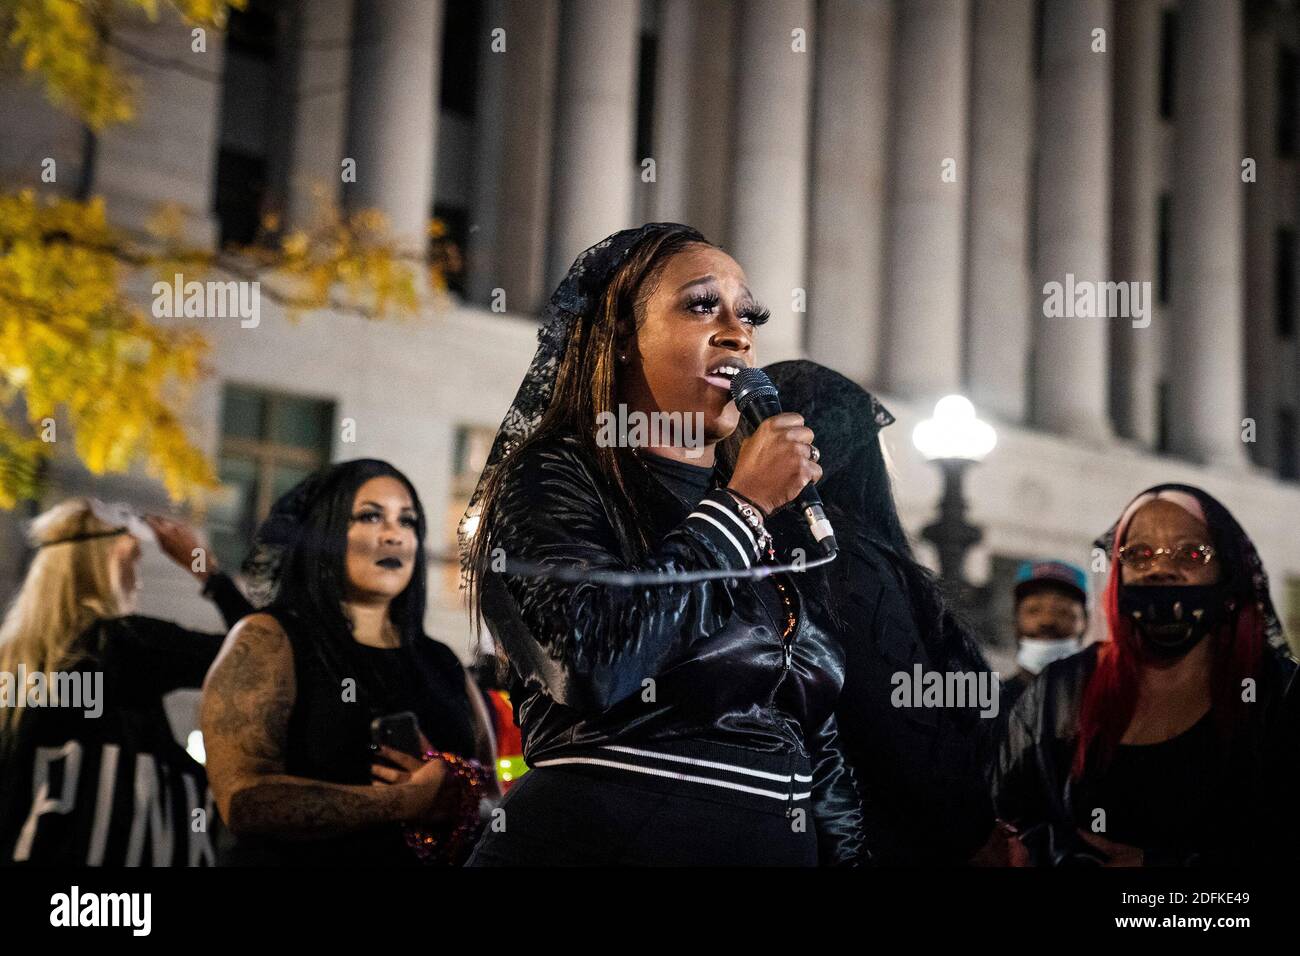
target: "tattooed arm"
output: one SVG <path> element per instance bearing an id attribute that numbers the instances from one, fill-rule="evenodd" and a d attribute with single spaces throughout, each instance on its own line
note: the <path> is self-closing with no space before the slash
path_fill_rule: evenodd
<path id="1" fill-rule="evenodd" d="M 285 774 L 283 754 L 289 718 L 296 694 L 292 654 L 287 635 L 273 616 L 259 613 L 242 619 L 230 632 L 204 684 L 200 719 L 207 756 L 207 772 L 218 810 L 229 829 L 237 835 L 262 834 L 287 839 L 308 840 L 362 830 L 379 824 L 427 818 L 431 814 L 444 769 L 438 760 L 424 765 L 406 782 L 391 786 L 353 786 L 314 780 Z"/>

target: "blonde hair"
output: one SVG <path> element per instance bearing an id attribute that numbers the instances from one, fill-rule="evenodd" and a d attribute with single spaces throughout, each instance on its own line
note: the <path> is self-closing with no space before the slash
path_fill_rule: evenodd
<path id="1" fill-rule="evenodd" d="M 97 516 L 89 499 L 71 497 L 33 519 L 28 530 L 28 541 L 37 550 L 20 588 L 0 624 L 0 672 L 15 674 L 22 664 L 28 673 L 58 671 L 77 660 L 71 645 L 96 621 L 122 615 L 126 610 L 112 556 L 121 536 L 108 534 L 116 527 Z M 19 707 L 0 707 L 0 740 L 11 735 L 23 714 L 21 694 Z M 87 533 L 101 536 L 73 541 L 62 540 Z"/>

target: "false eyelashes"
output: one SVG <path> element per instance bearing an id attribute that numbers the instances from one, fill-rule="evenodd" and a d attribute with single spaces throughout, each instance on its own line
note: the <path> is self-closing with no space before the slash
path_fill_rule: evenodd
<path id="1" fill-rule="evenodd" d="M 770 319 L 771 311 L 751 302 L 737 310 L 738 317 L 756 327 L 764 324 Z M 707 292 L 693 293 L 687 300 L 686 305 L 687 310 L 693 310 L 700 307 L 705 307 L 711 310 L 716 309 L 721 301 L 717 293 Z"/>

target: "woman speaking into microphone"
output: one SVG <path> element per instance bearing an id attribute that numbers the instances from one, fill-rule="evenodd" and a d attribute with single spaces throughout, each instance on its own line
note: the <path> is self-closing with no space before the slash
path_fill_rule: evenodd
<path id="1" fill-rule="evenodd" d="M 774 414 L 740 444 L 729 382 L 740 369 L 757 365 L 756 344 L 769 314 L 754 301 L 739 264 L 689 226 L 659 222 L 616 233 L 580 255 L 550 299 L 539 335 L 539 348 L 497 437 L 461 530 L 472 606 L 478 624 L 486 623 L 505 662 L 529 771 L 505 799 L 505 828 L 489 828 L 470 865 L 805 865 L 854 863 L 862 853 L 860 801 L 838 746 L 834 710 L 843 679 L 844 655 L 832 633 L 824 588 L 809 586 L 810 575 L 754 573 L 775 557 L 765 518 L 821 475 L 812 433 L 797 413 Z M 698 423 L 666 441 L 654 422 Z M 612 439 L 608 422 L 651 422 Z"/>

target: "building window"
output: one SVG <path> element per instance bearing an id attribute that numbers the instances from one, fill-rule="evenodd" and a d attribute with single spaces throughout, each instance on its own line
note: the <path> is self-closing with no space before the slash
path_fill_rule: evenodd
<path id="1" fill-rule="evenodd" d="M 445 279 L 449 290 L 462 296 L 466 295 L 466 276 L 464 266 L 464 250 L 468 249 L 470 221 L 469 210 L 462 206 L 434 203 L 433 216 L 441 226 L 441 232 L 429 238 L 428 259 L 441 273 Z"/>
<path id="2" fill-rule="evenodd" d="M 444 14 L 440 90 L 440 109 L 472 120 L 476 115 L 477 78 L 480 53 L 488 38 L 480 26 L 483 4 L 477 0 L 448 0 Z"/>
<path id="3" fill-rule="evenodd" d="M 1300 61 L 1295 50 L 1282 46 L 1279 50 L 1278 64 L 1277 115 L 1277 153 L 1284 158 L 1294 158 L 1297 154 L 1296 115 L 1297 89 L 1297 81 L 1300 76 Z"/>
<path id="4" fill-rule="evenodd" d="M 1168 305 L 1170 292 L 1170 247 L 1172 200 L 1169 193 L 1162 193 L 1158 200 L 1157 225 L 1157 298 L 1160 305 Z"/>
<path id="5" fill-rule="evenodd" d="M 1278 425 L 1277 469 L 1279 479 L 1293 481 L 1300 479 L 1300 435 L 1298 431 L 1297 415 L 1293 409 L 1284 408 L 1279 410 Z"/>
<path id="6" fill-rule="evenodd" d="M 1046 6 L 1046 0 L 1039 0 L 1035 5 L 1033 31 L 1033 68 L 1035 77 L 1041 77 L 1043 69 L 1043 58 Z"/>
<path id="7" fill-rule="evenodd" d="M 231 11 L 225 42 L 215 193 L 213 208 L 220 226 L 220 244 L 251 244 L 257 237 L 267 191 L 268 157 L 275 132 L 269 128 L 275 92 L 275 68 L 280 49 L 278 5 L 271 0 L 251 0 L 246 9 Z"/>
<path id="8" fill-rule="evenodd" d="M 216 180 L 215 213 L 219 223 L 221 246 L 236 245 L 250 245 L 256 240 L 260 223 L 260 211 L 266 194 L 267 180 L 267 162 L 264 158 L 224 147 L 218 149 Z"/>
<path id="9" fill-rule="evenodd" d="M 1167 8 L 1162 13 L 1160 63 L 1159 109 L 1162 119 L 1169 120 L 1174 117 L 1175 106 L 1178 17 L 1176 9 Z"/>
<path id="10" fill-rule="evenodd" d="M 280 12 L 277 0 L 251 0 L 244 9 L 231 9 L 224 41 L 224 51 L 269 61 L 274 59 L 276 51 L 277 16 Z"/>
<path id="11" fill-rule="evenodd" d="M 658 37 L 652 32 L 640 32 L 636 114 L 635 149 L 635 160 L 639 167 L 643 159 L 653 155 L 653 133 L 655 110 L 655 84 Z"/>
<path id="12" fill-rule="evenodd" d="M 1296 231 L 1288 226 L 1277 229 L 1275 247 L 1275 305 L 1276 327 L 1278 336 L 1284 339 L 1291 337 L 1294 327 L 1296 248 Z"/>
<path id="13" fill-rule="evenodd" d="M 333 402 L 227 384 L 223 398 L 219 475 L 221 488 L 208 515 L 208 529 L 219 563 L 228 568 L 237 568 L 249 546 L 258 523 L 266 517 L 274 501 L 303 478 L 329 462 L 334 415 Z"/>
<path id="14" fill-rule="evenodd" d="M 444 518 L 443 550 L 446 555 L 457 555 L 459 546 L 457 531 L 487 460 L 497 430 L 492 427 L 462 425 L 457 428 L 452 459 L 453 465 L 451 489 Z M 459 567 L 453 562 L 448 562 L 443 568 L 443 585 L 449 601 L 459 600 L 460 576 Z"/>
<path id="15" fill-rule="evenodd" d="M 444 8 L 438 106 L 442 131 L 437 138 L 438 160 L 433 201 L 429 215 L 438 225 L 426 244 L 426 260 L 445 278 L 447 290 L 462 296 L 465 292 L 464 254 L 468 247 L 471 216 L 467 198 L 473 191 L 473 131 L 478 110 L 479 71 L 482 57 L 492 55 L 488 50 L 494 25 L 487 22 L 484 3 L 479 0 L 447 0 Z"/>

